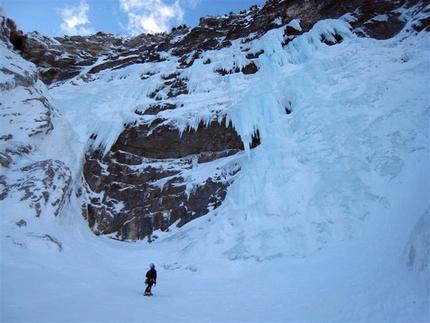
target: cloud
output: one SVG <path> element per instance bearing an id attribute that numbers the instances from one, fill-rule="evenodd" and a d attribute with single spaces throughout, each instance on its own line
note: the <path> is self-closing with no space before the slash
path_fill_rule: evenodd
<path id="1" fill-rule="evenodd" d="M 195 8 L 199 5 L 201 0 L 187 0 L 187 2 L 189 6 L 189 7 L 194 8 Z"/>
<path id="2" fill-rule="evenodd" d="M 90 10 L 90 7 L 85 0 L 81 0 L 78 6 L 68 6 L 59 10 L 61 16 L 63 21 L 60 26 L 61 30 L 68 35 L 88 35 L 94 33 L 93 29 L 84 27 L 86 25 L 90 23 L 86 13 Z"/>
<path id="3" fill-rule="evenodd" d="M 156 33 L 168 31 L 173 22 L 178 24 L 182 22 L 184 15 L 184 10 L 182 9 L 180 0 L 176 0 L 170 4 L 165 3 L 168 0 L 119 0 L 120 7 L 123 12 L 127 14 L 128 18 L 128 25 L 126 28 L 131 35 L 137 35 L 141 33 Z M 191 0 L 191 3 L 193 3 L 198 0 Z"/>

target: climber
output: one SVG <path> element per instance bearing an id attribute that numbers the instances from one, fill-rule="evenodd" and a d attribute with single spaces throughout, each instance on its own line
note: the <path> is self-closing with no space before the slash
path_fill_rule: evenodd
<path id="1" fill-rule="evenodd" d="M 144 296 L 152 296 L 151 289 L 154 284 L 155 287 L 156 283 L 157 275 L 154 264 L 151 263 L 149 266 L 150 268 L 148 272 L 146 274 L 146 279 L 145 284 L 147 284 L 146 290 L 145 291 Z"/>

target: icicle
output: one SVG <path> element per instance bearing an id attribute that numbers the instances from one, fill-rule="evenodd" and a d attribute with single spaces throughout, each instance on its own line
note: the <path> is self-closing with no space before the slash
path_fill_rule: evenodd
<path id="1" fill-rule="evenodd" d="M 187 200 L 189 200 L 190 196 L 195 193 L 196 189 L 196 184 L 195 186 L 194 180 L 191 174 L 186 177 L 186 186 L 185 193 L 187 197 Z"/>
<path id="2" fill-rule="evenodd" d="M 249 154 L 249 148 L 252 144 L 253 136 L 258 132 L 261 141 L 263 142 L 266 136 L 267 136 L 272 132 L 271 127 L 274 122 L 285 116 L 285 108 L 280 104 L 280 100 L 276 92 L 271 85 L 266 83 L 250 89 L 245 94 L 240 100 L 237 105 L 233 110 L 231 115 L 231 119 L 236 130 L 242 139 L 246 153 Z"/>
<path id="3" fill-rule="evenodd" d="M 100 149 L 102 152 L 103 156 L 106 155 L 112 146 L 116 141 L 121 133 L 124 129 L 124 125 L 122 123 L 108 122 L 100 122 L 95 129 L 92 136 L 94 140 L 89 147 L 93 150 Z"/>

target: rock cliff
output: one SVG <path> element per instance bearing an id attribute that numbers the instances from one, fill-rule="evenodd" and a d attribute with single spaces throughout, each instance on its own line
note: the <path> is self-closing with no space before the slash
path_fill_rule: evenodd
<path id="1" fill-rule="evenodd" d="M 24 60 L 15 53 L 8 50 L 12 48 L 10 41 L 15 41 L 16 28 L 14 22 L 0 16 L 1 21 L 0 28 L 1 74 L 0 89 L 1 93 L 0 108 L 1 113 L 0 150 L 0 201 L 7 198 L 20 200 L 21 207 L 26 206 L 33 211 L 34 217 L 49 216 L 57 216 L 72 192 L 72 175 L 69 167 L 59 160 L 53 159 L 38 160 L 31 157 L 38 154 L 34 146 L 43 138 L 50 135 L 54 128 L 53 120 L 59 117 L 45 85 L 40 81 L 39 74 L 34 65 Z M 20 216 L 18 207 L 15 212 Z"/>
<path id="2" fill-rule="evenodd" d="M 236 126 L 224 111 L 214 109 L 211 115 L 197 124 L 182 129 L 166 116 L 186 109 L 183 98 L 189 96 L 194 86 L 185 75 L 197 61 L 201 62 L 207 52 L 214 52 L 231 47 L 233 42 L 240 41 L 243 60 L 239 61 L 232 56 L 231 61 L 223 62 L 206 59 L 201 64 L 215 66 L 214 73 L 220 76 L 238 73 L 251 77 L 259 71 L 258 56 L 265 54 L 265 48 L 255 51 L 250 44 L 264 36 L 268 31 L 283 28 L 282 47 L 310 30 L 320 20 L 338 18 L 347 14 L 351 30 L 361 37 L 387 39 L 397 34 L 406 25 L 397 9 L 402 6 L 411 7 L 419 1 L 400 1 L 270 0 L 262 7 L 253 6 L 248 11 L 219 17 L 203 17 L 196 28 L 180 26 L 167 33 L 153 35 L 145 34 L 132 38 L 126 38 L 100 32 L 89 37 L 71 36 L 52 38 L 35 33 L 22 34 L 9 19 L 3 18 L 1 38 L 5 45 L 36 65 L 38 70 L 18 71 L 3 65 L 2 72 L 11 80 L 0 84 L 0 88 L 11 96 L 16 85 L 32 90 L 39 79 L 52 88 L 64 81 L 92 83 L 109 71 L 118 71 L 130 66 L 147 63 L 162 64 L 169 59 L 174 62 L 169 73 L 146 73 L 139 76 L 141 80 L 151 80 L 152 90 L 147 93 L 147 101 L 136 107 L 130 122 L 125 123 L 122 131 L 111 146 L 100 146 L 96 133 L 92 134 L 84 158 L 79 193 L 82 200 L 82 212 L 95 234 L 109 234 L 121 240 L 152 239 L 153 230 L 167 230 L 174 224 L 180 226 L 220 206 L 228 192 L 228 188 L 241 168 L 234 157 L 238 153 L 258 146 L 260 142 L 260 129 L 255 129 L 247 140 L 237 132 Z M 4 189 L 1 196 L 6 196 L 12 187 L 27 187 L 33 179 L 28 173 L 46 174 L 39 179 L 47 185 L 53 185 L 54 180 L 62 180 L 54 186 L 64 192 L 62 199 L 53 201 L 50 205 L 57 205 L 56 212 L 70 192 L 71 171 L 60 162 L 51 160 L 39 163 L 21 170 L 26 180 L 10 183 L 3 175 L 0 179 Z M 11 110 L 2 102 L 2 117 L 17 123 L 26 103 L 36 101 L 39 110 L 34 109 L 36 126 L 18 128 L 31 136 L 52 130 L 51 116 L 53 109 L 48 97 L 36 88 L 24 103 Z M 49 194 L 35 191 L 24 195 L 34 206 L 37 217 L 41 213 L 40 201 L 50 202 Z M 330 46 L 343 41 L 342 33 L 335 30 L 329 37 L 321 34 L 321 40 Z M 208 164 L 205 176 L 197 181 L 193 176 L 193 168 Z M 2 167 L 8 167 L 11 151 L 0 153 Z M 413 27 L 418 31 L 429 28 L 429 20 L 416 23 Z M 2 132 L 0 140 L 5 141 L 11 140 L 15 134 Z M 285 113 L 291 113 L 294 109 L 288 104 L 284 104 Z M 222 166 L 210 167 L 218 160 L 223 160 Z M 32 150 L 24 147 L 22 151 Z"/>

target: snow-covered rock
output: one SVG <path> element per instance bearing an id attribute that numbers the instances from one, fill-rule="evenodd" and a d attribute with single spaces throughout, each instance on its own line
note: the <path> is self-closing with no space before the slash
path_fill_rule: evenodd
<path id="1" fill-rule="evenodd" d="M 310 146 L 322 147 L 309 132 L 307 122 L 326 135 L 327 145 L 332 145 L 338 136 L 334 131 L 316 126 L 312 116 L 301 115 L 304 106 L 318 104 L 326 106 L 348 91 L 342 89 L 338 82 L 352 82 L 351 77 L 335 71 L 349 64 L 359 80 L 359 72 L 351 55 L 360 50 L 360 36 L 382 39 L 393 37 L 406 25 L 403 33 L 410 35 L 426 28 L 421 3 L 411 8 L 405 4 L 380 1 L 369 3 L 353 2 L 337 5 L 332 1 L 299 3 L 272 0 L 262 8 L 254 7 L 248 11 L 223 17 L 204 17 L 199 26 L 191 30 L 185 26 L 177 27 L 170 33 L 127 38 L 101 33 L 89 37 L 75 36 L 52 39 L 35 33 L 22 35 L 12 27 L 4 28 L 3 34 L 11 39 L 3 44 L 5 63 L 3 69 L 4 80 L 2 84 L 4 118 L 9 117 L 8 126 L 2 129 L 2 138 L 8 140 L 22 132 L 29 135 L 46 134 L 54 128 L 51 116 L 55 111 L 50 95 L 54 95 L 65 115 L 81 107 L 93 112 L 87 117 L 98 121 L 82 130 L 76 161 L 80 159 L 73 172 L 83 180 L 79 192 L 84 216 L 96 234 L 112 234 L 121 239 L 151 239 L 153 230 L 167 230 L 174 223 L 180 226 L 219 207 L 228 195 L 229 187 L 243 167 L 243 149 L 249 159 L 250 151 L 263 141 L 262 156 L 270 156 L 272 148 L 263 148 L 304 131 L 302 141 L 307 143 L 296 156 L 299 163 L 308 164 Z M 361 107 L 362 121 L 359 128 L 354 126 L 358 121 L 350 112 L 337 110 L 332 112 L 337 122 L 346 125 L 354 120 L 354 125 L 344 128 L 343 136 L 361 137 L 361 144 L 353 143 L 346 149 L 335 149 L 331 155 L 334 160 L 345 160 L 348 165 L 353 159 L 361 171 L 349 172 L 322 158 L 317 165 L 327 164 L 327 170 L 315 178 L 315 192 L 309 200 L 308 209 L 293 212 L 314 214 L 308 228 L 300 227 L 295 230 L 300 235 L 309 230 L 316 238 L 318 244 L 330 242 L 334 236 L 351 237 L 354 226 L 370 214 L 368 202 L 385 204 L 385 198 L 371 190 L 360 172 L 376 171 L 379 176 L 399 176 L 406 163 L 397 153 L 369 152 L 384 144 L 371 142 L 369 128 L 382 122 L 375 116 L 374 107 L 384 92 L 378 87 L 348 93 L 351 97 L 342 104 Z M 254 180 L 267 171 L 261 170 L 240 191 L 256 190 L 263 192 L 252 199 L 240 197 L 239 210 L 255 204 L 258 214 L 291 214 L 289 210 L 273 211 L 265 195 L 274 189 L 258 187 L 264 182 Z M 299 96 L 300 88 L 325 87 L 331 96 L 325 99 L 318 89 L 310 92 L 314 99 Z M 316 53 L 329 53 L 334 44 L 355 48 L 351 53 L 346 50 L 332 57 L 326 54 L 315 60 Z M 385 135 L 396 140 L 404 140 L 395 123 Z M 8 53 L 13 46 L 22 56 L 36 64 L 36 68 L 13 52 Z M 50 93 L 38 79 L 39 74 L 51 88 Z M 362 96 L 366 94 L 374 97 L 365 106 Z M 278 154 L 274 165 L 285 165 Z M 308 79 L 306 64 L 316 79 Z M 289 170 L 278 169 L 275 176 L 281 176 Z M 367 158 L 360 155 L 365 146 Z M 355 134 L 347 133 L 348 129 L 359 131 Z M 79 126 L 88 122 L 80 118 Z M 287 150 L 294 150 L 291 142 Z M 332 90 L 337 85 L 339 94 Z M 334 214 L 343 214 L 338 220 Z M 26 143 L 25 136 L 18 139 Z"/>
<path id="2" fill-rule="evenodd" d="M 39 73 L 35 65 L 25 60 L 16 52 L 12 50 L 13 46 L 5 36 L 11 37 L 18 32 L 14 30 L 15 24 L 0 16 L 3 40 L 0 44 L 1 67 L 0 72 L 0 91 L 1 97 L 0 106 L 1 116 L 0 141 L 0 199 L 2 214 L 7 213 L 3 219 L 2 228 L 7 232 L 16 227 L 15 223 L 33 223 L 35 219 L 41 217 L 48 218 L 58 216 L 69 199 L 73 189 L 73 183 L 72 174 L 69 168 L 62 160 L 49 158 L 57 154 L 50 145 L 54 128 L 54 119 L 59 120 L 58 112 L 55 108 L 47 87 L 39 78 Z M 18 245 L 24 245 L 10 232 L 7 236 Z"/>
<path id="3" fill-rule="evenodd" d="M 427 290 L 430 294 L 430 281 L 426 280 L 429 271 L 430 261 L 430 234 L 429 230 L 430 224 L 430 209 L 427 209 L 418 220 L 412 230 L 407 244 L 405 250 L 405 264 L 408 270 L 416 271 L 421 279 L 420 283 L 426 284 Z"/>

